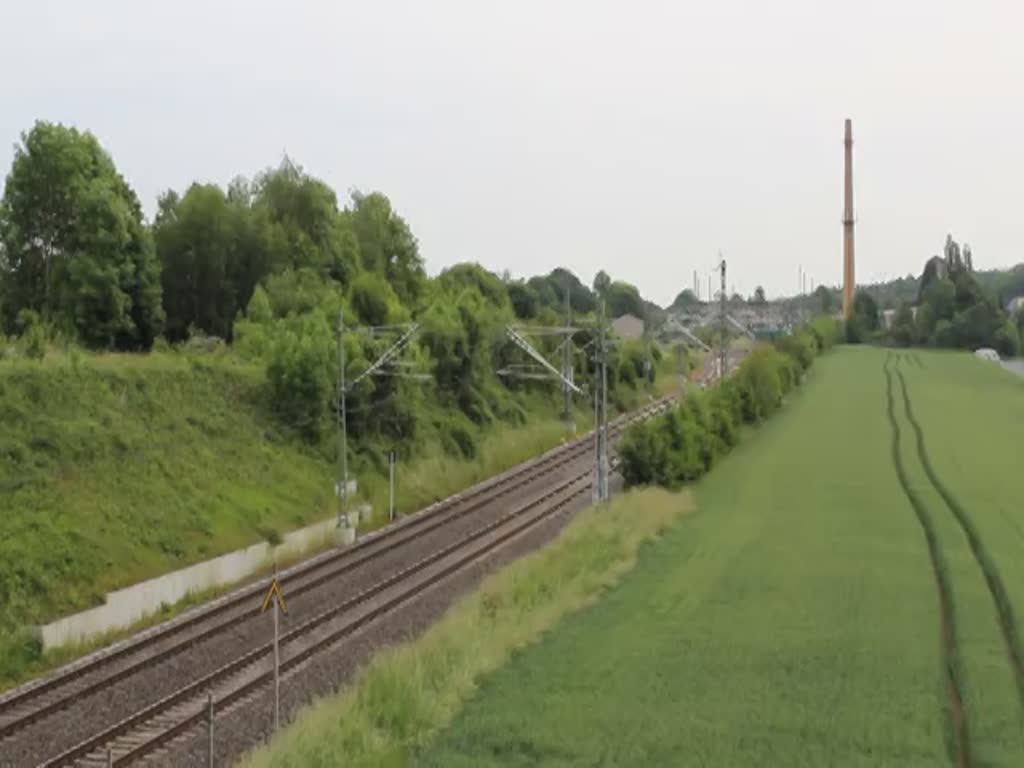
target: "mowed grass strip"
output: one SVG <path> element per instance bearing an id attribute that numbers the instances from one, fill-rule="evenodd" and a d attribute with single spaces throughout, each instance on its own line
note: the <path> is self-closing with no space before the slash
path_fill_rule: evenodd
<path id="1" fill-rule="evenodd" d="M 1018 649 L 1012 609 L 1000 570 L 988 552 L 988 538 L 982 535 L 971 511 L 964 507 L 932 464 L 930 446 L 945 449 L 945 443 L 926 440 L 926 430 L 917 419 L 914 404 L 899 388 L 900 420 L 906 435 L 904 455 L 912 485 L 931 512 L 952 585 L 956 619 L 956 632 L 966 710 L 975 765 L 1024 765 L 1024 710 L 1021 705 L 1020 679 L 1015 659 Z M 905 369 L 910 369 L 905 359 L 896 371 L 906 381 Z M 928 389 L 928 380 L 919 380 L 915 392 Z M 985 447 L 977 446 L 978 454 L 985 455 Z M 980 517 L 986 518 L 984 510 L 979 508 Z"/>
<path id="2" fill-rule="evenodd" d="M 440 727 L 444 726 L 475 689 L 477 678 L 505 663 L 514 650 L 534 641 L 563 616 L 581 607 L 612 586 L 635 563 L 640 544 L 655 537 L 693 507 L 689 495 L 650 489 L 628 493 L 602 508 L 591 508 L 578 515 L 550 546 L 519 560 L 488 578 L 478 591 L 464 598 L 418 641 L 386 651 L 376 658 L 345 693 L 321 701 L 245 763 L 251 768 L 296 766 L 309 767 L 405 765 L 409 755 Z"/>
<path id="3" fill-rule="evenodd" d="M 845 348 L 820 359 L 802 393 L 697 485 L 697 511 L 644 552 L 637 568 L 595 606 L 571 618 L 485 681 L 478 696 L 417 760 L 427 766 L 637 765 L 820 766 L 936 765 L 949 763 L 944 741 L 947 703 L 935 582 L 921 529 L 894 473 L 881 351 Z"/>

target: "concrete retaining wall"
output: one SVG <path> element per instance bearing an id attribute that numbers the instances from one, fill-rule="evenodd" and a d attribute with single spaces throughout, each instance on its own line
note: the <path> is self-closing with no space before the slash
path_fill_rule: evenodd
<path id="1" fill-rule="evenodd" d="M 44 650 L 84 640 L 112 630 L 125 628 L 160 609 L 162 604 L 172 605 L 193 593 L 238 582 L 273 564 L 275 559 L 279 562 L 296 557 L 334 541 L 337 534 L 336 519 L 328 520 L 285 534 L 280 545 L 274 547 L 264 542 L 143 582 L 107 594 L 103 605 L 74 614 L 37 628 Z"/>

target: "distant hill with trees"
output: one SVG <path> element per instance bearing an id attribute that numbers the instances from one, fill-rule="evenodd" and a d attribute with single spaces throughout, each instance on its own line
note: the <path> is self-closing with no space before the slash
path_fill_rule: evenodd
<path id="1" fill-rule="evenodd" d="M 1006 309 L 1011 299 L 1024 294 L 1024 264 L 1005 270 L 976 271 L 972 252 L 968 245 L 961 246 L 949 235 L 942 256 L 934 256 L 924 263 L 920 277 L 909 276 L 882 284 L 865 286 L 857 291 L 851 318 L 847 324 L 847 339 L 852 342 L 880 340 L 904 346 L 923 345 L 945 348 L 995 348 L 1003 357 L 1019 354 L 1024 325 L 1024 312 L 1018 311 L 1012 315 Z M 894 312 L 889 323 L 885 323 L 885 310 Z"/>

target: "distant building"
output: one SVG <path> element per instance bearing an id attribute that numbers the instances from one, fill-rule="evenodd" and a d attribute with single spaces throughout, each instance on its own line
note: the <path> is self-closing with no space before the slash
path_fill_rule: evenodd
<path id="1" fill-rule="evenodd" d="M 617 318 L 612 321 L 612 328 L 616 335 L 624 339 L 639 339 L 643 338 L 644 332 L 644 321 L 630 314 L 626 314 Z"/>
<path id="2" fill-rule="evenodd" d="M 881 323 L 884 330 L 891 330 L 894 324 L 899 311 L 898 309 L 885 309 L 880 314 Z M 916 306 L 912 306 L 910 309 L 912 319 L 916 322 L 918 307 Z"/>

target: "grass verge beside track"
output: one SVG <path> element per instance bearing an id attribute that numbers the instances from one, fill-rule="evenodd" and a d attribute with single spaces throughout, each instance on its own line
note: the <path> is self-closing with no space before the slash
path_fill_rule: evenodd
<path id="1" fill-rule="evenodd" d="M 515 563 L 486 580 L 481 589 L 458 603 L 439 623 L 413 644 L 384 651 L 363 671 L 351 689 L 315 705 L 301 719 L 248 761 L 249 768 L 300 766 L 374 766 L 400 764 L 438 729 L 447 724 L 463 702 L 475 692 L 477 678 L 501 666 L 516 649 L 534 641 L 561 618 L 585 605 L 614 584 L 634 564 L 641 544 L 655 537 L 690 509 L 689 496 L 652 489 L 625 494 L 606 507 L 584 510 L 550 546 Z"/>

